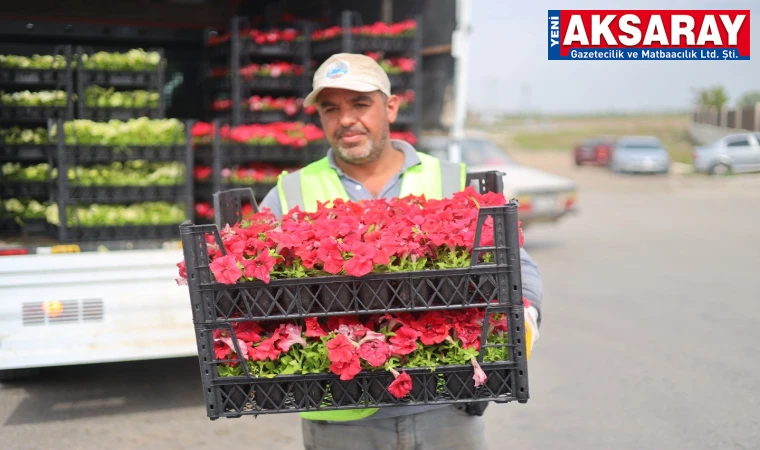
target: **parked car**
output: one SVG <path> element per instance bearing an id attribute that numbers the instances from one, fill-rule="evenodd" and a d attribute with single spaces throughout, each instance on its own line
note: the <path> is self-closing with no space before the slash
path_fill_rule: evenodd
<path id="1" fill-rule="evenodd" d="M 612 150 L 610 162 L 610 168 L 613 172 L 622 173 L 645 173 L 666 174 L 670 171 L 671 159 L 668 152 L 658 138 L 653 136 L 623 136 L 617 140 Z"/>
<path id="2" fill-rule="evenodd" d="M 504 192 L 507 199 L 516 198 L 519 202 L 519 216 L 524 228 L 536 223 L 547 222 L 557 222 L 568 214 L 577 211 L 577 186 L 575 181 L 519 164 L 509 157 L 505 151 L 491 140 L 488 135 L 475 132 L 468 132 L 466 138 L 461 141 L 462 160 L 467 166 L 468 172 L 479 172 L 491 170 L 497 170 L 507 173 L 503 178 Z M 420 150 L 444 160 L 448 160 L 448 150 L 449 140 L 447 136 L 422 136 L 417 146 Z"/>
<path id="3" fill-rule="evenodd" d="M 613 137 L 602 136 L 585 139 L 576 145 L 573 152 L 575 163 L 578 166 L 589 164 L 600 166 L 607 166 L 610 158 L 610 154 L 615 142 Z"/>
<path id="4" fill-rule="evenodd" d="M 693 164 L 696 171 L 716 175 L 722 175 L 732 172 L 736 173 L 751 172 L 760 172 L 760 133 L 738 133 L 724 137 L 705 146 L 696 147 L 693 152 Z"/>

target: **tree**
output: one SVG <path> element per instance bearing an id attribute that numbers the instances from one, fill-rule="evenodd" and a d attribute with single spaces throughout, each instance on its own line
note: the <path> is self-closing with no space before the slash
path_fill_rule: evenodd
<path id="1" fill-rule="evenodd" d="M 729 98 L 724 86 L 712 86 L 712 87 L 697 89 L 695 90 L 696 98 L 696 102 L 699 107 L 712 108 L 721 108 L 727 104 Z"/>
<path id="2" fill-rule="evenodd" d="M 760 103 L 760 91 L 747 91 L 738 99 L 737 104 L 737 108 L 750 108 L 754 107 L 758 103 Z"/>

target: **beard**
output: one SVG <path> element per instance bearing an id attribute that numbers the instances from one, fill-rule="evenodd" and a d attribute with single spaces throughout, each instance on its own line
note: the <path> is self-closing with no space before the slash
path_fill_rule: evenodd
<path id="1" fill-rule="evenodd" d="M 359 164 L 371 162 L 377 160 L 380 156 L 386 145 L 389 134 L 389 129 L 384 130 L 379 139 L 373 140 L 367 129 L 358 129 L 354 128 L 349 130 L 338 130 L 335 135 L 333 147 L 338 157 L 345 162 L 353 164 Z M 365 133 L 366 138 L 364 142 L 353 145 L 340 145 L 340 139 L 343 134 L 348 131 Z"/>

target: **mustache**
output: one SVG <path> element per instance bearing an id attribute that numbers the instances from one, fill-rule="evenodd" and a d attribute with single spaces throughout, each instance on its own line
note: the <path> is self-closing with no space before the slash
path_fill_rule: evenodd
<path id="1" fill-rule="evenodd" d="M 341 127 L 335 132 L 335 136 L 336 138 L 340 138 L 346 133 L 352 132 L 353 133 L 361 133 L 368 134 L 368 130 L 364 127 L 358 128 L 353 127 L 349 128 L 345 128 Z"/>

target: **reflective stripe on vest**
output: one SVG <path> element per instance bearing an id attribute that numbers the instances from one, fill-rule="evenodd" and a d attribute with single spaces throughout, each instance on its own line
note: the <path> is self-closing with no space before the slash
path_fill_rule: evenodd
<path id="1" fill-rule="evenodd" d="M 318 201 L 327 202 L 338 198 L 348 201 L 348 195 L 336 171 L 330 165 L 326 157 L 306 166 L 293 174 L 282 173 L 278 178 L 277 185 L 282 214 L 299 205 L 301 211 L 312 212 L 316 210 Z M 409 195 L 424 195 L 429 199 L 438 199 L 450 197 L 455 193 L 464 189 L 466 181 L 466 169 L 464 165 L 440 160 L 427 154 L 416 152 L 422 163 L 406 170 L 402 176 L 400 198 Z"/>
<path id="2" fill-rule="evenodd" d="M 312 212 L 316 210 L 318 201 L 328 202 L 338 198 L 348 201 L 348 196 L 338 174 L 329 164 L 329 160 L 325 157 L 291 174 L 284 172 L 279 176 L 277 185 L 282 214 L 299 205 L 301 211 Z M 450 197 L 455 193 L 463 190 L 466 184 L 466 165 L 443 161 L 423 153 L 417 152 L 421 164 L 412 167 L 403 173 L 400 197 L 411 195 L 424 195 L 429 199 L 438 199 Z M 377 407 L 358 409 L 333 411 L 301 412 L 300 417 L 304 419 L 342 422 L 359 420 L 369 417 L 379 410 Z"/>

